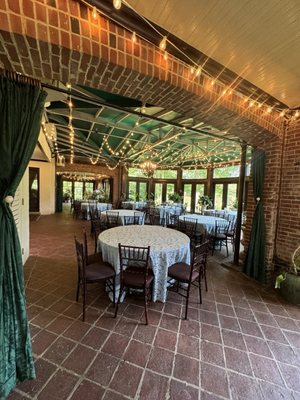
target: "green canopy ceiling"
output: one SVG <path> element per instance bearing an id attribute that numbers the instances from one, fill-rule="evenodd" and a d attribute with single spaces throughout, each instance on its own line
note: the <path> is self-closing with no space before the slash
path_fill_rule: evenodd
<path id="1" fill-rule="evenodd" d="M 145 160 L 150 159 L 162 168 L 185 167 L 216 165 L 238 162 L 240 158 L 240 146 L 238 138 L 232 137 L 228 138 L 227 133 L 203 123 L 195 123 L 192 118 L 188 118 L 171 110 L 167 110 L 148 104 L 144 104 L 140 101 L 81 86 L 73 86 L 68 93 L 59 93 L 56 99 L 52 92 L 51 101 L 46 109 L 46 117 L 47 123 L 55 124 L 57 133 L 57 151 L 68 161 L 73 150 L 74 156 L 74 162 L 81 162 L 106 163 L 112 166 L 119 164 L 130 166 L 137 166 Z M 70 141 L 70 122 L 73 128 L 74 139 Z M 56 147 L 52 142 L 54 152 Z"/>

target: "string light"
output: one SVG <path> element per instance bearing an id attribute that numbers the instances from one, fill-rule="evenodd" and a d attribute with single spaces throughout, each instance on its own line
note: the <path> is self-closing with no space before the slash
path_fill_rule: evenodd
<path id="1" fill-rule="evenodd" d="M 119 10 L 121 8 L 122 4 L 122 0 L 113 0 L 113 5 L 115 9 Z"/>
<path id="2" fill-rule="evenodd" d="M 160 42 L 159 45 L 159 47 L 163 52 L 166 48 L 167 42 L 167 38 L 165 35 Z"/>
<path id="3" fill-rule="evenodd" d="M 198 66 L 195 72 L 195 75 L 198 76 L 200 75 L 202 70 L 202 66 Z"/>
<path id="4" fill-rule="evenodd" d="M 93 7 L 92 12 L 92 17 L 95 19 L 97 19 L 98 14 L 96 8 L 97 7 Z"/>

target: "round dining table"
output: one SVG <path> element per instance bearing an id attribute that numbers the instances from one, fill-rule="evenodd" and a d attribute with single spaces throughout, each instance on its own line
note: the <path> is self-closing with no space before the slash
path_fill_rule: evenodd
<path id="1" fill-rule="evenodd" d="M 119 224 L 121 225 L 125 225 L 125 217 L 128 217 L 134 219 L 134 216 L 139 216 L 139 224 L 144 224 L 144 213 L 140 211 L 133 210 L 127 209 L 112 209 L 114 210 L 109 210 L 109 213 L 118 213 L 119 219 Z M 103 211 L 102 213 L 101 211 L 101 218 L 106 218 L 106 215 L 107 211 Z"/>
<path id="2" fill-rule="evenodd" d="M 173 264 L 177 262 L 183 262 L 190 263 L 190 240 L 188 236 L 181 232 L 163 227 L 159 226 L 139 225 L 133 225 L 129 226 L 121 226 L 103 231 L 98 238 L 98 251 L 102 252 L 103 260 L 109 262 L 114 267 L 118 275 L 120 271 L 118 244 L 145 247 L 150 245 L 150 267 L 153 269 L 154 277 L 152 297 L 152 301 L 158 301 L 165 302 L 167 295 L 167 286 L 168 268 Z M 116 287 L 116 292 L 119 290 Z"/>
<path id="3" fill-rule="evenodd" d="M 215 222 L 216 220 L 223 221 L 226 219 L 217 217 L 209 216 L 205 216 L 197 214 L 186 214 L 179 217 L 179 220 L 184 221 L 184 217 L 189 218 L 197 220 L 197 229 L 200 233 L 204 233 L 206 232 L 210 234 L 214 232 L 215 226 Z"/>

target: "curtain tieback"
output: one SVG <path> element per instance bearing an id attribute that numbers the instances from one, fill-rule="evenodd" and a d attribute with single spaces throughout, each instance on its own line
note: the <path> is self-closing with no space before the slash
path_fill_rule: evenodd
<path id="1" fill-rule="evenodd" d="M 9 195 L 5 197 L 4 200 L 7 204 L 11 204 L 13 202 L 14 198 L 14 197 Z"/>

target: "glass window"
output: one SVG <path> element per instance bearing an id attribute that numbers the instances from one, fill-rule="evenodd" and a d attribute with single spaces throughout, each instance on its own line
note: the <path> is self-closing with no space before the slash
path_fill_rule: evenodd
<path id="1" fill-rule="evenodd" d="M 215 189 L 214 204 L 214 208 L 218 210 L 221 210 L 222 208 L 223 189 L 223 184 L 215 184 Z"/>
<path id="2" fill-rule="evenodd" d="M 63 181 L 63 195 L 68 194 L 71 196 L 72 196 L 72 181 Z"/>
<path id="3" fill-rule="evenodd" d="M 129 168 L 128 171 L 128 176 L 131 177 L 141 177 L 145 178 L 145 175 L 141 169 L 135 168 Z"/>
<path id="4" fill-rule="evenodd" d="M 137 187 L 137 182 L 133 181 L 129 181 L 128 192 L 128 198 L 132 200 L 136 200 L 136 195 L 137 195 L 136 191 Z"/>
<path id="5" fill-rule="evenodd" d="M 87 198 L 92 195 L 94 188 L 94 183 L 92 182 L 85 182 L 85 191 L 84 196 Z"/>
<path id="6" fill-rule="evenodd" d="M 75 181 L 74 184 L 74 196 L 75 200 L 82 200 L 83 198 L 83 182 L 81 182 Z"/>
<path id="7" fill-rule="evenodd" d="M 154 192 L 154 200 L 156 204 L 161 204 L 162 202 L 162 190 L 163 184 L 161 183 L 155 183 Z"/>
<path id="8" fill-rule="evenodd" d="M 156 170 L 154 173 L 154 178 L 159 179 L 177 179 L 177 171 L 175 170 Z"/>
<path id="9" fill-rule="evenodd" d="M 190 184 L 184 184 L 184 194 L 183 201 L 186 206 L 186 211 L 190 211 L 191 209 L 191 201 L 192 185 Z"/>
<path id="10" fill-rule="evenodd" d="M 139 185 L 139 201 L 145 201 L 147 198 L 147 182 L 140 182 Z"/>
<path id="11" fill-rule="evenodd" d="M 166 200 L 169 201 L 169 195 L 173 194 L 174 193 L 174 189 L 175 185 L 173 184 L 168 183 L 166 186 Z"/>
<path id="12" fill-rule="evenodd" d="M 225 167 L 215 168 L 213 172 L 213 178 L 224 178 L 235 177 L 239 177 L 240 166 L 239 165 L 235 165 L 233 166 L 229 166 Z"/>
<path id="13" fill-rule="evenodd" d="M 204 195 L 205 184 L 196 184 L 195 201 L 195 208 L 196 212 L 200 212 L 201 210 L 201 205 L 198 204 L 198 201 L 200 197 Z"/>
<path id="14" fill-rule="evenodd" d="M 182 172 L 182 178 L 185 179 L 207 179 L 207 170 L 205 169 L 193 169 L 189 170 L 183 169 Z"/>
<path id="15" fill-rule="evenodd" d="M 236 209 L 238 200 L 237 199 L 237 184 L 233 183 L 234 184 L 228 184 L 227 199 L 227 203 L 226 207 L 232 209 Z"/>

